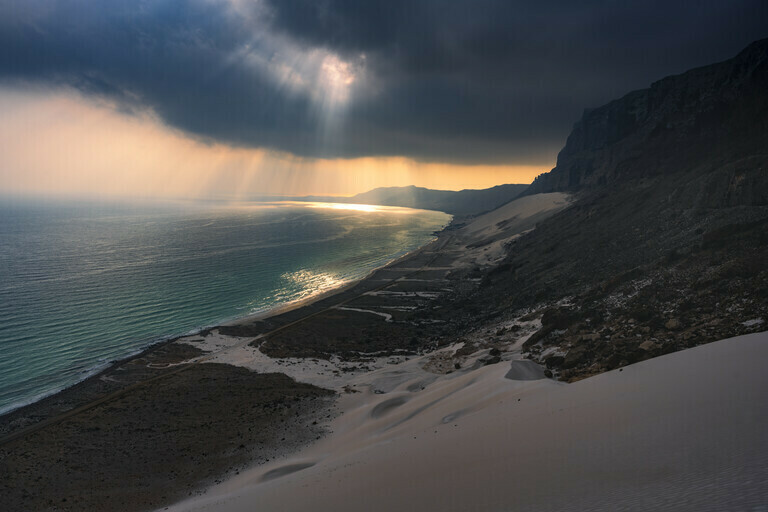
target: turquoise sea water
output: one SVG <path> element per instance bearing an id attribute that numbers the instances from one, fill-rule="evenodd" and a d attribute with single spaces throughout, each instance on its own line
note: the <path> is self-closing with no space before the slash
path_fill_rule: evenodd
<path id="1" fill-rule="evenodd" d="M 182 204 L 142 206 L 49 202 L 0 201 L 0 414 L 79 381 L 117 359 L 126 357 L 151 343 L 298 300 L 364 276 L 372 270 L 428 242 L 451 218 L 440 212 L 380 207 L 354 207 L 313 203 Z"/>

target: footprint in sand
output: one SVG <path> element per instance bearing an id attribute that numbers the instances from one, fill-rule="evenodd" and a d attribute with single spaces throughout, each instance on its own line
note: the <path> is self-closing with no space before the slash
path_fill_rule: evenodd
<path id="1" fill-rule="evenodd" d="M 372 409 L 370 413 L 370 417 L 375 419 L 383 416 L 389 413 L 394 409 L 403 405 L 408 401 L 408 397 L 400 396 L 402 397 L 397 397 L 386 400 L 378 404 Z"/>
<path id="2" fill-rule="evenodd" d="M 461 409 L 445 416 L 442 418 L 441 423 L 445 424 L 450 423 L 454 421 L 458 418 L 465 415 L 470 410 L 466 409 Z"/>
<path id="3" fill-rule="evenodd" d="M 265 473 L 264 474 L 261 479 L 262 482 L 275 479 L 309 468 L 315 465 L 315 462 L 308 463 L 300 463 L 288 465 L 276 468 Z"/>
<path id="4" fill-rule="evenodd" d="M 418 381 L 409 385 L 406 389 L 410 392 L 414 393 L 422 390 L 435 381 L 438 378 L 435 376 Z"/>

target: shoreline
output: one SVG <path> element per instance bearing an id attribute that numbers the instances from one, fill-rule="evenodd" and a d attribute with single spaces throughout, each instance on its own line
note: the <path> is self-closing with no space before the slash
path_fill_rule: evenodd
<path id="1" fill-rule="evenodd" d="M 0 491 L 21 509 L 40 509 L 44 504 L 31 505 L 39 496 L 67 500 L 56 507 L 63 510 L 102 509 L 134 511 L 166 506 L 190 494 L 205 493 L 209 487 L 241 471 L 290 454 L 322 437 L 328 420 L 334 416 L 337 392 L 294 380 L 279 369 L 260 373 L 231 364 L 221 364 L 212 359 L 216 356 L 188 344 L 178 342 L 183 336 L 157 343 L 55 394 L 0 416 L 0 475 Z M 310 324 L 319 325 L 318 313 L 334 308 L 327 304 L 345 300 L 359 288 L 380 286 L 374 279 L 389 268 L 423 259 L 425 252 L 439 247 L 450 234 L 445 228 L 426 244 L 374 270 L 364 279 L 320 295 L 298 307 L 285 309 L 266 318 L 241 320 L 233 325 L 265 324 L 265 329 L 281 329 L 314 316 Z M 114 492 L 108 496 L 94 496 L 90 471 L 96 471 L 111 482 L 104 486 Z M 114 454 L 102 462 L 93 460 L 93 453 L 111 454 L 123 446 L 132 446 L 130 452 Z M 111 464 L 116 456 L 133 469 L 127 482 L 126 470 Z M 29 474 L 40 474 L 34 483 L 35 493 L 26 492 Z M 205 336 L 225 326 L 217 326 L 186 338 Z M 374 315 L 360 315 L 361 319 L 378 327 Z M 242 404 L 253 400 L 259 397 L 253 409 L 241 410 Z M 252 337 L 233 338 L 246 349 Z M 62 448 L 68 446 L 65 458 L 55 458 Z M 189 476 L 167 480 L 173 473 Z M 35 456 L 10 457 L 19 452 Z M 144 489 L 137 496 L 134 485 Z M 234 389 L 229 382 L 240 382 Z M 124 439 L 115 442 L 115 434 Z"/>
<path id="2" fill-rule="evenodd" d="M 264 311 L 252 313 L 230 320 L 222 322 L 214 326 L 202 329 L 176 338 L 177 339 L 198 334 L 206 330 L 224 326 L 231 326 L 246 322 L 265 319 L 299 309 L 341 293 L 357 285 L 370 277 L 378 271 L 401 262 L 421 251 L 437 241 L 452 225 L 456 216 L 451 215 L 451 220 L 438 231 L 433 232 L 434 237 L 424 244 L 381 265 L 370 270 L 365 276 L 345 282 L 339 285 L 304 298 L 277 305 Z"/>
<path id="3" fill-rule="evenodd" d="M 451 220 L 438 231 L 434 231 L 434 237 L 422 245 L 379 266 L 372 269 L 363 277 L 351 280 L 307 297 L 276 305 L 263 311 L 251 313 L 218 322 L 208 326 L 197 327 L 183 334 L 173 334 L 162 336 L 141 346 L 126 356 L 99 364 L 90 369 L 83 370 L 84 377 L 74 382 L 38 395 L 25 402 L 16 404 L 10 404 L 6 410 L 0 410 L 0 423 L 7 416 L 27 407 L 33 406 L 42 401 L 53 397 L 92 379 L 97 379 L 112 368 L 142 357 L 151 351 L 166 344 L 174 343 L 181 339 L 199 335 L 221 327 L 236 326 L 243 323 L 266 320 L 270 318 L 301 309 L 349 290 L 367 279 L 378 271 L 406 259 L 424 249 L 438 240 L 441 235 L 453 224 L 455 216 L 451 216 Z"/>
<path id="4" fill-rule="evenodd" d="M 537 223 L 547 211 L 551 214 L 569 205 L 561 194 L 526 199 L 506 208 L 517 220 L 500 228 L 492 215 L 479 216 L 466 226 L 455 217 L 432 241 L 376 270 L 362 280 L 266 318 L 250 318 L 161 343 L 62 392 L 0 417 L 0 484 L 0 493 L 19 509 L 55 508 L 43 500 L 63 500 L 55 509 L 132 511 L 153 510 L 205 492 L 245 470 L 280 460 L 324 436 L 338 412 L 337 400 L 365 396 L 354 384 L 401 364 L 424 364 L 425 383 L 442 375 L 459 374 L 507 360 L 541 324 L 535 319 L 493 319 L 502 336 L 489 338 L 484 333 L 493 310 L 476 318 L 466 297 L 480 286 L 483 277 L 504 255 L 503 246 Z M 391 392 L 403 376 L 389 375 L 373 388 L 374 394 Z M 487 239 L 492 243 L 466 248 L 467 244 Z M 102 482 L 94 489 L 93 474 L 101 475 Z"/>

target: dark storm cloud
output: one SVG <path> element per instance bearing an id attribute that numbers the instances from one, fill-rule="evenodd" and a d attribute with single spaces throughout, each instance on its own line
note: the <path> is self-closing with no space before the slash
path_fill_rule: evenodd
<path id="1" fill-rule="evenodd" d="M 118 101 L 124 109 L 151 107 L 169 124 L 198 135 L 232 144 L 274 148 L 311 156 L 407 155 L 420 159 L 459 162 L 535 163 L 550 160 L 585 107 L 596 106 L 666 75 L 730 57 L 751 41 L 768 35 L 768 8 L 763 1 L 638 2 L 630 6 L 623 2 L 540 1 L 523 4 L 508 1 L 392 0 L 271 0 L 266 3 L 237 2 L 235 10 L 224 0 L 105 1 L 65 0 L 0 2 L 0 77 L 72 85 L 89 94 L 105 95 Z M 300 52 L 329 52 L 354 65 L 359 75 L 343 113 L 331 131 L 312 84 L 292 89 L 277 72 L 281 63 L 301 62 Z"/>
<path id="2" fill-rule="evenodd" d="M 88 94 L 106 95 L 128 109 L 151 107 L 169 124 L 202 136 L 235 144 L 277 147 L 289 150 L 304 139 L 313 138 L 314 124 L 305 98 L 284 95 L 262 74 L 243 63 L 237 56 L 246 53 L 246 46 L 258 50 L 259 36 L 251 31 L 251 26 L 220 2 L 173 0 L 150 2 L 111 0 L 33 1 L 26 4 L 20 2 L 0 6 L 0 75 L 7 79 L 21 79 L 73 86 Z"/>

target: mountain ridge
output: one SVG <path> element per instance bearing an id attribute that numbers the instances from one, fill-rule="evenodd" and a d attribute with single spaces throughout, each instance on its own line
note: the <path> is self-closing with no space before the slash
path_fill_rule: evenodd
<path id="1" fill-rule="evenodd" d="M 484 189 L 465 189 L 457 191 L 431 189 L 412 185 L 400 187 L 380 187 L 352 196 L 324 196 L 314 195 L 298 197 L 284 196 L 274 196 L 258 198 L 264 200 L 281 200 L 325 202 L 355 204 L 367 204 L 413 208 L 442 211 L 449 214 L 461 216 L 468 216 L 480 214 L 497 208 L 515 199 L 528 188 L 529 184 L 504 184 Z"/>

